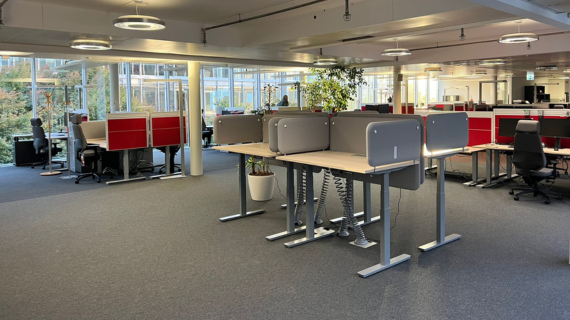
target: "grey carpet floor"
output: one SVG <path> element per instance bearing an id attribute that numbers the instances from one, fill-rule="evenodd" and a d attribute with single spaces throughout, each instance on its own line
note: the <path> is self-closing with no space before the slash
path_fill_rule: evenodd
<path id="1" fill-rule="evenodd" d="M 299 235 L 273 242 L 266 241 L 264 237 L 285 229 L 285 211 L 279 208 L 283 200 L 277 188 L 273 200 L 265 203 L 248 203 L 250 209 L 267 208 L 266 214 L 224 223 L 217 218 L 238 212 L 236 156 L 218 153 L 217 157 L 224 158 L 231 167 L 184 179 L 144 182 L 94 188 L 90 185 L 72 194 L 63 192 L 0 203 L 0 319 L 570 319 L 570 266 L 568 262 L 570 211 L 570 200 L 553 200 L 549 206 L 530 196 L 514 202 L 506 187 L 490 189 L 466 188 L 458 178 L 447 180 L 447 233 L 461 233 L 463 239 L 427 253 L 420 253 L 417 247 L 433 240 L 435 231 L 435 179 L 429 177 L 417 192 L 403 190 L 400 202 L 398 189 L 391 189 L 392 225 L 392 256 L 409 253 L 411 260 L 367 279 L 360 279 L 355 272 L 379 263 L 379 245 L 364 250 L 350 245 L 347 238 L 331 237 L 288 250 L 282 243 L 303 236 Z M 339 197 L 332 191 L 327 201 L 327 217 L 341 216 Z M 365 226 L 366 236 L 375 239 L 380 238 L 378 225 Z M 373 186 L 373 211 L 379 211 L 379 186 Z M 361 208 L 362 197 L 360 184 L 356 183 L 356 209 Z M 284 193 L 285 170 L 274 167 Z M 2 184 L 15 185 L 18 180 L 4 180 Z"/>

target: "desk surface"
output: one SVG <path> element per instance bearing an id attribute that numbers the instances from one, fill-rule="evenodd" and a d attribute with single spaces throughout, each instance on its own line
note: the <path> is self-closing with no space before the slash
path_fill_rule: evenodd
<path id="1" fill-rule="evenodd" d="M 369 165 L 365 156 L 351 153 L 332 151 L 319 151 L 283 156 L 279 156 L 275 159 L 291 162 L 317 166 L 322 167 L 358 173 L 375 173 L 389 170 L 402 168 L 416 164 L 420 160 L 400 162 L 382 166 L 372 167 Z"/>
<path id="2" fill-rule="evenodd" d="M 94 144 L 99 146 L 100 148 L 105 149 L 107 148 L 107 143 L 106 139 L 87 139 L 87 143 L 90 144 Z"/>
<path id="3" fill-rule="evenodd" d="M 216 146 L 211 149 L 225 151 L 233 153 L 244 154 L 262 157 L 270 158 L 274 158 L 279 154 L 274 152 L 269 149 L 269 143 L 253 143 L 249 144 L 232 145 L 222 146 Z"/>
<path id="4" fill-rule="evenodd" d="M 483 148 L 489 150 L 511 151 L 514 151 L 514 148 L 510 147 L 509 149 L 509 145 L 501 144 L 483 144 L 485 145 L 480 145 L 473 147 L 476 148 Z M 545 154 L 555 155 L 566 156 L 570 156 L 570 148 L 560 149 L 556 152 L 553 148 L 549 148 L 545 147 L 543 149 Z"/>

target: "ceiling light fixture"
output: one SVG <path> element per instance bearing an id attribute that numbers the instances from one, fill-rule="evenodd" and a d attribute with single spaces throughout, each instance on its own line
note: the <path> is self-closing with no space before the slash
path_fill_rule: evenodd
<path id="1" fill-rule="evenodd" d="M 570 69 L 566 69 L 562 72 L 566 73 L 570 73 Z"/>
<path id="2" fill-rule="evenodd" d="M 483 70 L 477 70 L 472 74 L 477 75 L 486 75 L 487 73 L 487 71 Z"/>
<path id="3" fill-rule="evenodd" d="M 345 12 L 343 16 L 344 21 L 350 21 L 351 19 L 351 15 L 349 11 L 349 0 L 345 0 Z"/>
<path id="4" fill-rule="evenodd" d="M 461 28 L 461 33 L 459 37 L 460 41 L 464 41 L 466 37 L 465 36 L 464 32 L 464 28 Z"/>
<path id="5" fill-rule="evenodd" d="M 127 15 L 121 16 L 113 21 L 115 27 L 123 29 L 132 30 L 144 30 L 149 31 L 160 30 L 165 29 L 165 22 L 156 17 L 151 16 L 139 15 L 138 6 L 139 4 L 144 3 L 140 0 L 135 0 L 136 6 L 136 15 Z"/>
<path id="6" fill-rule="evenodd" d="M 431 67 L 430 68 L 426 68 L 425 67 L 424 72 L 442 72 L 442 69 L 439 67 Z"/>
<path id="7" fill-rule="evenodd" d="M 397 47 L 395 48 L 383 50 L 382 56 L 395 56 L 395 57 L 411 55 L 411 53 L 408 49 L 404 48 L 399 48 L 399 42 L 397 38 L 394 38 L 397 44 Z"/>
<path id="8" fill-rule="evenodd" d="M 322 48 L 320 48 L 320 54 L 318 58 L 313 62 L 313 65 L 318 66 L 329 66 L 336 65 L 337 63 L 335 59 L 327 58 L 323 58 Z"/>
<path id="9" fill-rule="evenodd" d="M 2 57 L 19 56 L 26 56 L 31 55 L 33 54 L 28 52 L 12 51 L 0 51 L 0 56 Z"/>
<path id="10" fill-rule="evenodd" d="M 523 21 L 519 20 L 514 22 L 518 24 L 518 32 L 513 34 L 508 34 L 504 35 L 499 38 L 499 43 L 507 44 L 518 43 L 527 43 L 539 40 L 539 38 L 536 34 L 532 33 L 521 33 L 520 30 L 520 25 Z"/>
<path id="11" fill-rule="evenodd" d="M 74 40 L 71 45 L 71 48 L 75 49 L 84 50 L 108 50 L 112 49 L 112 46 L 107 41 L 99 40 L 80 39 L 78 40 Z"/>
<path id="12" fill-rule="evenodd" d="M 479 65 L 504 65 L 505 63 L 505 61 L 501 59 L 491 59 L 487 60 L 484 60 L 480 61 Z"/>
<path id="13" fill-rule="evenodd" d="M 558 67 L 556 66 L 540 66 L 536 68 L 537 70 L 542 71 L 553 71 L 558 70 Z"/>

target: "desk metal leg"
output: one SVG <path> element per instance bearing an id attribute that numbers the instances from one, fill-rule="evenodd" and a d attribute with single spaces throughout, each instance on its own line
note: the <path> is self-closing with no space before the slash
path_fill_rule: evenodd
<path id="1" fill-rule="evenodd" d="M 240 154 L 239 161 L 239 182 L 240 204 L 240 214 L 220 218 L 220 221 L 224 222 L 238 219 L 248 217 L 254 215 L 260 214 L 266 211 L 263 209 L 247 212 L 246 187 L 245 157 L 245 154 Z"/>
<path id="2" fill-rule="evenodd" d="M 506 175 L 508 179 L 512 178 L 512 155 L 507 155 Z"/>
<path id="3" fill-rule="evenodd" d="M 306 234 L 305 238 L 303 238 L 293 241 L 285 243 L 286 248 L 291 248 L 297 246 L 320 239 L 326 237 L 331 236 L 335 233 L 333 230 L 329 230 L 322 228 L 315 230 L 314 225 L 314 202 L 308 200 L 307 204 L 306 221 L 305 228 Z M 307 165 L 306 172 L 306 197 L 310 199 L 314 198 L 313 171 L 313 165 Z M 288 210 L 292 210 L 289 207 Z"/>
<path id="4" fill-rule="evenodd" d="M 290 162 L 287 162 L 287 178 L 286 176 L 287 189 L 286 194 L 287 192 L 287 227 L 286 231 L 271 235 L 266 237 L 267 241 L 272 241 L 280 239 L 295 234 L 302 232 L 306 229 L 307 226 L 295 227 L 295 194 L 294 163 Z"/>
<path id="5" fill-rule="evenodd" d="M 445 236 L 445 180 L 444 176 L 445 164 L 445 158 L 439 158 L 438 161 L 437 184 L 437 203 L 436 208 L 437 212 L 436 235 L 436 241 L 434 241 L 419 247 L 420 250 L 424 251 L 428 251 L 459 239 L 462 237 L 458 234 L 452 234 L 448 236 Z"/>
<path id="6" fill-rule="evenodd" d="M 381 190 L 381 232 L 380 245 L 381 243 L 380 252 L 380 264 L 375 265 L 366 269 L 359 271 L 358 274 L 361 277 L 366 278 L 387 269 L 410 259 L 410 255 L 403 254 L 391 259 L 390 250 L 390 215 L 389 178 L 389 174 L 387 173 L 382 175 Z"/>
<path id="7" fill-rule="evenodd" d="M 475 186 L 477 185 L 479 180 L 478 175 L 478 152 L 474 152 L 471 154 L 472 158 L 472 180 L 473 181 L 464 183 L 464 185 L 469 186 Z"/>
<path id="8" fill-rule="evenodd" d="M 498 178 L 500 175 L 500 152 L 499 150 L 495 150 L 494 153 L 494 178 Z"/>
<path id="9" fill-rule="evenodd" d="M 121 180 L 107 181 L 106 184 L 108 185 L 120 183 L 133 181 L 140 180 L 146 180 L 146 178 L 139 173 L 138 173 L 137 177 L 131 178 L 130 177 L 130 167 L 129 154 L 129 150 L 124 150 L 122 151 L 123 157 L 123 168 L 124 178 Z"/>

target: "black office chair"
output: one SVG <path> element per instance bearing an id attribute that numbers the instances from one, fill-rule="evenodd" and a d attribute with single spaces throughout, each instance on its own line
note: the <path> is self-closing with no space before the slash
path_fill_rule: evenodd
<path id="1" fill-rule="evenodd" d="M 101 175 L 98 170 L 100 158 L 98 151 L 98 147 L 94 145 L 88 145 L 81 126 L 82 118 L 80 114 L 74 114 L 71 119 L 74 138 L 74 150 L 77 160 L 81 161 L 82 166 L 91 167 L 91 172 L 89 173 L 79 175 L 74 182 L 78 184 L 81 179 L 88 177 L 92 177 L 93 179 L 97 179 L 97 183 L 100 183 L 101 179 Z"/>
<path id="2" fill-rule="evenodd" d="M 540 190 L 538 186 L 539 182 L 546 179 L 555 179 L 556 175 L 556 168 L 547 167 L 548 163 L 544 153 L 541 138 L 539 134 L 540 130 L 539 121 L 521 120 L 517 124 L 514 139 L 513 161 L 516 171 L 516 173 L 520 175 L 530 188 L 514 188 L 508 193 L 515 196 L 513 200 L 518 201 L 520 195 L 531 193 L 535 196 L 541 195 L 545 198 L 544 203 L 549 204 L 550 200 L 548 195 L 556 196 L 558 200 L 561 199 L 560 194 L 547 190 Z M 522 191 L 516 194 L 514 190 Z"/>
<path id="3" fill-rule="evenodd" d="M 176 154 L 180 149 L 180 145 L 172 145 L 174 146 L 170 146 L 170 159 L 167 161 L 170 161 L 170 173 L 174 173 L 176 170 L 181 171 L 181 169 L 180 164 L 176 164 L 175 162 L 175 158 Z M 159 167 L 159 172 L 161 173 L 166 170 L 166 164 L 162 165 L 157 165 L 152 167 L 154 170 L 154 168 Z M 166 153 L 166 147 L 157 147 L 158 150 L 164 153 Z"/>
<path id="4" fill-rule="evenodd" d="M 31 167 L 33 169 L 37 165 L 43 165 L 42 169 L 45 169 L 47 164 L 49 164 L 49 143 L 47 138 L 46 140 L 45 132 L 42 126 L 42 122 L 40 118 L 33 118 L 30 119 L 32 127 L 33 140 L 33 144 L 36 154 L 40 155 L 43 162 L 33 163 Z M 52 141 L 51 152 L 52 157 L 57 156 L 55 155 L 63 150 L 57 146 L 57 142 Z M 52 161 L 52 163 L 60 164 L 63 169 L 65 161 Z"/>
<path id="5" fill-rule="evenodd" d="M 207 127 L 203 117 L 202 118 L 202 141 L 203 139 L 205 143 L 203 147 L 205 148 L 209 148 L 210 147 L 213 133 L 213 129 Z"/>

